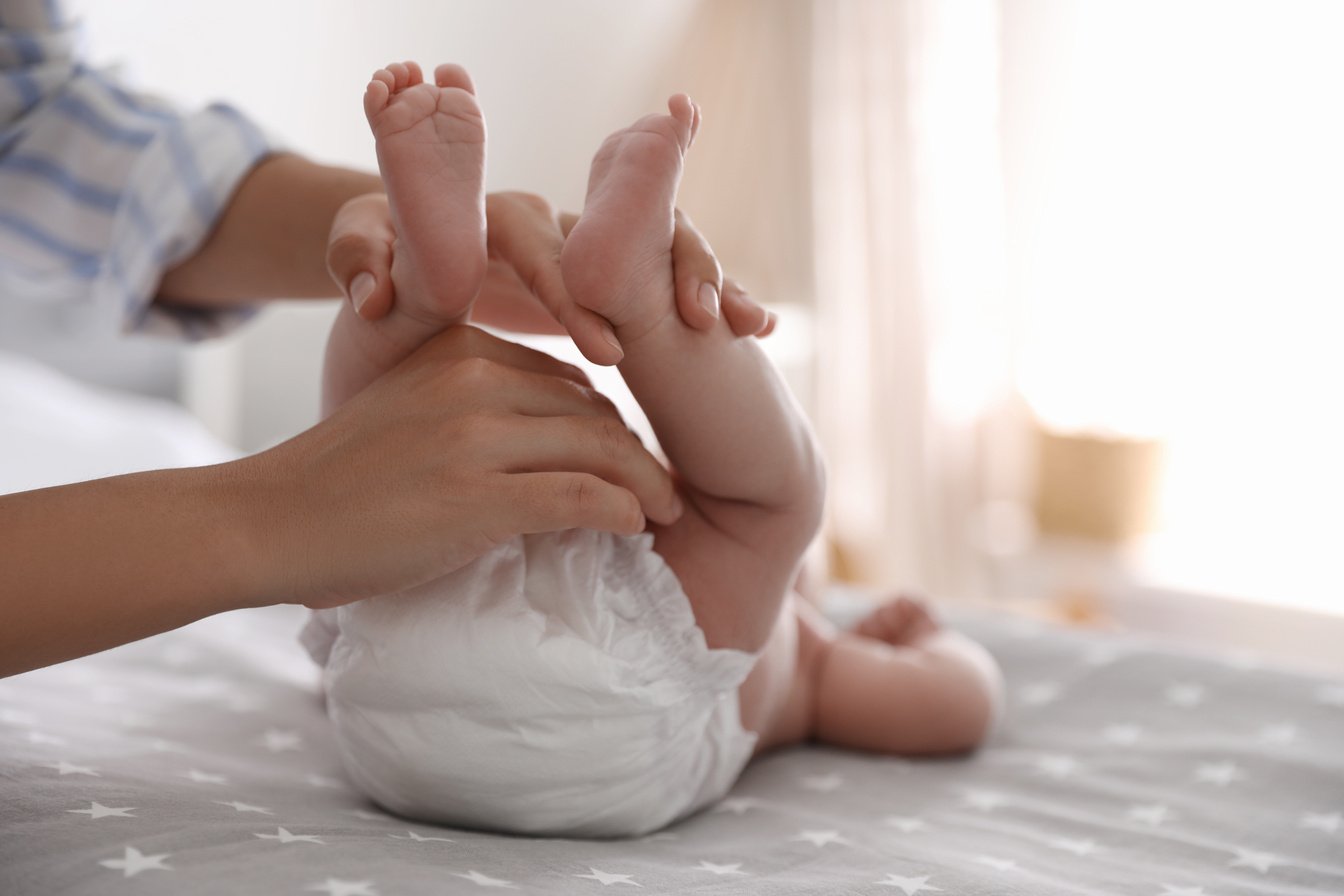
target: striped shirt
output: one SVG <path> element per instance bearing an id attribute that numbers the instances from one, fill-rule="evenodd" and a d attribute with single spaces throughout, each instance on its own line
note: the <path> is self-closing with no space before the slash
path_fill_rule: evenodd
<path id="1" fill-rule="evenodd" d="M 226 104 L 187 113 L 157 99 L 127 91 L 104 73 L 85 67 L 75 51 L 75 30 L 55 0 L 0 0 L 0 302 L 28 301 L 61 307 L 63 316 L 93 316 L 117 323 L 120 329 L 195 339 L 219 333 L 248 315 L 248 311 L 214 312 L 152 302 L 164 271 L 193 254 L 205 240 L 241 179 L 273 146 L 256 126 Z"/>

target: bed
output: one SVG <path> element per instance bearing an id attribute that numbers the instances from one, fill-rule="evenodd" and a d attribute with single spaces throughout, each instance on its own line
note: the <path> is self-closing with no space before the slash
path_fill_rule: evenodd
<path id="1" fill-rule="evenodd" d="M 631 890 L 649 893 L 1151 894 L 1157 896 L 1344 894 L 1344 683 L 1281 667 L 1246 654 L 1217 655 L 1130 634 L 1086 633 L 987 612 L 954 612 L 956 623 L 986 644 L 1002 664 L 1009 683 L 1008 711 L 987 747 L 971 758 L 911 762 L 804 746 L 753 762 L 727 800 L 694 818 L 641 840 L 602 842 L 514 838 L 413 823 L 387 815 L 352 790 L 342 775 L 318 696 L 316 672 L 294 640 L 303 611 L 281 607 L 222 616 L 106 653 L 0 681 L 0 895 L 107 894 L 321 893 L 351 896 L 500 891 L 576 894 Z M 0 433 L 11 462 L 18 454 L 13 430 Z M 834 613 L 844 617 L 853 601 L 838 591 Z M 196 436 L 163 442 L 187 452 Z M 109 400 L 71 392 L 67 400 Z"/>

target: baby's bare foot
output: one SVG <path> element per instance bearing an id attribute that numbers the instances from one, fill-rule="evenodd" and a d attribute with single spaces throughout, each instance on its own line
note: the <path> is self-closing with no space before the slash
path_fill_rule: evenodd
<path id="1" fill-rule="evenodd" d="M 668 101 L 669 115 L 649 115 L 607 138 L 593 160 L 584 211 L 563 245 L 561 266 L 566 287 L 577 303 L 605 317 L 616 329 L 624 343 L 640 337 L 674 309 L 674 286 L 671 250 L 675 228 L 674 206 L 686 152 L 698 126 L 699 112 L 687 96 L 677 94 Z"/>
<path id="2" fill-rule="evenodd" d="M 909 645 L 940 630 L 940 625 L 922 599 L 904 595 L 900 595 L 879 606 L 857 624 L 854 629 L 855 634 L 897 646 Z"/>
<path id="3" fill-rule="evenodd" d="M 375 138 L 379 166 L 385 183 L 397 237 L 391 274 L 397 292 L 396 309 L 435 331 L 466 316 L 483 280 L 486 264 L 484 195 L 485 125 L 469 76 L 460 66 L 442 65 L 435 70 L 435 84 L 425 83 L 418 64 L 395 63 L 375 72 L 364 97 L 365 111 Z"/>

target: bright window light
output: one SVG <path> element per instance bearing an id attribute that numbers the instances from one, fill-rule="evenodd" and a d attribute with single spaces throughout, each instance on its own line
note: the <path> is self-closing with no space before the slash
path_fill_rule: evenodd
<path id="1" fill-rule="evenodd" d="M 1041 419 L 1058 428 L 1161 437 L 1169 447 L 1159 534 L 1149 555 L 1159 573 L 1240 596 L 1300 603 L 1344 611 L 1344 574 L 1338 562 L 1344 525 L 1344 138 L 1344 3 L 1238 3 L 1180 0 L 1160 3 L 1072 4 L 1058 30 L 1045 38 L 1034 91 L 1018 107 L 1032 131 L 1008 173 L 1017 204 L 1013 236 L 1017 284 L 1027 312 L 1018 374 L 1020 388 Z"/>

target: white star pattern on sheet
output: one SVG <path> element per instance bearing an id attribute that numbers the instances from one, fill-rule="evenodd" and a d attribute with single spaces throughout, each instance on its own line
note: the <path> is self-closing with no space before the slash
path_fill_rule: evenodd
<path id="1" fill-rule="evenodd" d="M 150 748 L 158 752 L 176 752 L 180 753 L 187 752 L 187 748 L 183 745 L 176 742 L 157 738 L 150 741 Z"/>
<path id="2" fill-rule="evenodd" d="M 1138 805 L 1130 808 L 1127 814 L 1129 818 L 1138 821 L 1154 826 L 1160 825 L 1173 817 L 1166 805 Z"/>
<path id="3" fill-rule="evenodd" d="M 217 785 L 224 785 L 228 783 L 228 778 L 222 775 L 204 772 L 193 768 L 181 775 L 197 783 Z"/>
<path id="4" fill-rule="evenodd" d="M 1050 841 L 1048 845 L 1052 848 L 1070 852 L 1080 856 L 1088 856 L 1099 849 L 1094 840 L 1088 839 L 1057 838 Z"/>
<path id="5" fill-rule="evenodd" d="M 1136 743 L 1142 735 L 1142 729 L 1138 726 L 1130 724 L 1112 724 L 1103 729 L 1103 737 L 1107 742 L 1123 745 L 1131 745 Z"/>
<path id="6" fill-rule="evenodd" d="M 1314 813 L 1305 813 L 1299 821 L 1299 828 L 1318 830 L 1328 833 L 1334 833 L 1338 831 L 1341 825 L 1341 813 L 1318 814 Z"/>
<path id="7" fill-rule="evenodd" d="M 311 773 L 304 778 L 305 782 L 311 786 L 319 788 L 338 789 L 343 789 L 344 786 L 342 782 L 334 778 L 315 773 Z"/>
<path id="8" fill-rule="evenodd" d="M 830 830 L 803 830 L 791 838 L 791 842 L 799 842 L 804 841 L 812 843 L 815 847 L 822 847 L 832 843 L 843 845 L 851 845 L 850 841 L 843 837 L 838 831 Z"/>
<path id="9" fill-rule="evenodd" d="M 1280 745 L 1286 745 L 1292 743 L 1296 740 L 1298 733 L 1296 725 L 1289 723 L 1281 723 L 1273 725 L 1268 725 L 1261 728 L 1258 733 L 1259 740 L 1265 743 Z"/>
<path id="10" fill-rule="evenodd" d="M 101 777 L 100 773 L 93 768 L 70 763 L 62 760 L 56 763 L 42 766 L 42 767 L 57 770 L 60 776 L 75 774 Z"/>
<path id="11" fill-rule="evenodd" d="M 998 792 L 981 790 L 966 790 L 963 795 L 964 802 L 967 807 L 974 808 L 981 811 L 992 811 L 1007 804 L 1009 801 L 1007 796 Z"/>
<path id="12" fill-rule="evenodd" d="M 1233 762 L 1219 762 L 1217 763 L 1203 763 L 1198 766 L 1194 773 L 1195 780 L 1200 783 L 1211 783 L 1220 786 L 1225 786 L 1236 781 L 1245 779 L 1246 775 L 1242 769 Z"/>
<path id="13" fill-rule="evenodd" d="M 725 864 L 717 864 L 702 860 L 699 865 L 691 870 L 708 872 L 720 876 L 745 875 L 746 873 L 741 870 L 741 863 Z"/>
<path id="14" fill-rule="evenodd" d="M 30 731 L 27 738 L 31 744 L 38 745 L 64 746 L 68 743 L 63 737 L 52 735 L 39 731 Z"/>
<path id="15" fill-rule="evenodd" d="M 1267 872 L 1275 865 L 1284 864 L 1284 860 L 1272 853 L 1239 848 L 1235 849 L 1236 857 L 1228 861 L 1229 867 L 1249 867 L 1263 874 Z"/>
<path id="16" fill-rule="evenodd" d="M 928 884 L 931 876 L 927 875 L 916 877 L 906 877 L 888 873 L 886 879 L 874 882 L 875 885 L 887 886 L 901 889 L 905 896 L 911 896 L 926 891 L 938 891 L 942 889 Z"/>
<path id="17" fill-rule="evenodd" d="M 89 809 L 66 810 L 74 814 L 88 814 L 91 820 L 109 817 L 117 817 L 136 818 L 132 813 L 136 807 L 113 808 L 104 806 L 97 802 L 91 802 Z"/>
<path id="18" fill-rule="evenodd" d="M 750 797 L 730 797 L 723 800 L 715 807 L 714 812 L 731 812 L 740 815 L 753 808 L 758 808 L 763 804 L 760 800 Z"/>
<path id="19" fill-rule="evenodd" d="M 163 861 L 170 857 L 169 853 L 147 856 L 142 854 L 137 848 L 127 846 L 124 850 L 124 856 L 120 859 L 108 859 L 102 860 L 98 863 L 105 868 L 123 871 L 125 878 L 133 877 L 146 870 L 174 870 Z"/>
<path id="20" fill-rule="evenodd" d="M 226 801 L 216 800 L 215 803 L 234 808 L 236 812 L 242 813 L 244 812 L 257 813 L 267 815 L 274 815 L 273 811 L 268 808 L 252 805 L 237 801 Z"/>
<path id="21" fill-rule="evenodd" d="M 1001 872 L 1020 870 L 1016 862 L 1017 861 L 982 855 L 975 858 L 975 862 L 991 867 Z"/>
<path id="22" fill-rule="evenodd" d="M 833 774 L 805 776 L 800 783 L 804 788 L 819 792 L 832 792 L 840 788 L 843 784 L 843 780 L 839 775 Z"/>
<path id="23" fill-rule="evenodd" d="M 302 750 L 302 741 L 298 733 L 293 731 L 273 729 L 267 729 L 258 741 L 262 745 L 271 752 L 292 751 Z"/>
<path id="24" fill-rule="evenodd" d="M 455 841 L 451 839 L 442 837 L 426 837 L 412 830 L 407 830 L 407 836 L 403 836 L 395 834 L 388 834 L 389 838 L 401 840 L 408 840 L 416 842 L 437 842 L 454 843 Z"/>
<path id="25" fill-rule="evenodd" d="M 1045 681 L 1025 685 L 1017 691 L 1019 701 L 1025 704 L 1035 706 L 1041 706 L 1053 702 L 1058 699 L 1062 691 L 1062 687 L 1056 682 Z"/>
<path id="26" fill-rule="evenodd" d="M 1059 780 L 1070 776 L 1080 767 L 1078 761 L 1070 756 L 1053 754 L 1039 757 L 1034 763 L 1036 772 L 1043 775 Z"/>
<path id="27" fill-rule="evenodd" d="M 643 886 L 632 879 L 630 875 L 609 873 L 590 867 L 590 874 L 576 874 L 575 877 L 595 880 L 601 883 L 605 886 L 609 886 L 613 884 L 625 884 L 637 887 Z"/>
<path id="28" fill-rule="evenodd" d="M 706 875 L 768 880 L 791 869 L 835 870 L 834 890 L 904 894 L 909 881 L 916 896 L 947 896 L 977 881 L 986 893 L 1065 879 L 1084 889 L 1114 861 L 1123 861 L 1143 838 L 1157 848 L 1188 846 L 1170 862 L 1136 863 L 1124 878 L 1134 896 L 1230 896 L 1229 886 L 1335 891 L 1321 875 L 1344 838 L 1344 805 L 1331 788 L 1340 778 L 1306 774 L 1336 765 L 1327 744 L 1340 741 L 1344 711 L 1312 700 L 1327 689 L 1306 677 L 1275 677 L 1274 665 L 1252 677 L 1140 645 L 1094 682 L 1109 697 L 1112 684 L 1121 700 L 1101 706 L 1084 665 L 1087 644 L 1069 646 L 1070 674 L 1038 660 L 1014 669 L 1013 682 L 1058 678 L 1059 700 L 1040 710 L 1020 705 L 1022 721 L 1041 721 L 1028 740 L 995 743 L 967 773 L 934 762 L 887 768 L 882 760 L 805 749 L 749 773 L 740 789 L 764 796 L 732 796 L 683 829 L 679 844 L 654 846 L 667 832 L 627 842 L 630 852 L 593 850 L 580 841 L 560 841 L 551 859 L 518 856 L 509 839 L 463 831 L 450 852 L 424 841 L 455 842 L 399 827 L 405 820 L 367 809 L 333 760 L 319 704 L 294 687 L 277 696 L 255 684 L 268 703 L 257 715 L 237 716 L 221 711 L 225 694 L 181 705 L 233 723 L 216 732 L 148 703 L 164 735 L 188 739 L 177 754 L 152 753 L 149 744 L 159 729 L 118 731 L 120 707 L 98 708 L 84 700 L 85 724 L 64 717 L 59 701 L 15 691 L 20 706 L 43 706 L 36 724 L 0 728 L 0 739 L 21 749 L 18 771 L 56 796 L 41 808 L 56 833 L 63 814 L 84 814 L 90 822 L 63 821 L 70 837 L 93 821 L 149 810 L 151 817 L 110 826 L 82 857 L 52 849 L 49 858 L 104 879 L 104 889 L 136 889 L 92 869 L 101 865 L 128 878 L 144 870 L 170 870 L 168 879 L 150 874 L 148 885 L 184 883 L 199 873 L 177 833 L 216 833 L 243 853 L 251 821 L 208 809 L 210 804 L 325 829 L 338 850 L 291 851 L 253 844 L 260 866 L 236 865 L 239 880 L 273 862 L 291 866 L 281 889 L 335 896 L 394 896 L 403 873 L 433 873 L 448 892 L 472 892 L 445 879 L 467 861 L 524 877 L 513 883 L 473 871 L 457 875 L 481 888 L 565 889 L 564 880 L 582 876 L 590 883 L 567 887 L 596 895 L 626 881 L 605 882 L 600 876 L 644 878 L 655 891 L 715 887 Z M 799 821 L 837 821 L 861 837 L 845 846 L 786 841 Z M 1202 702 L 1187 710 L 1168 703 L 1163 690 L 1179 682 L 1198 683 Z M 263 730 L 297 734 L 305 752 L 268 751 Z M 111 851 L 127 839 L 178 853 L 124 858 Z M 30 747 L 21 741 L 34 728 L 69 739 L 68 747 Z M 396 872 L 340 856 L 360 840 L 375 862 L 395 860 Z M 107 807 L 84 799 L 94 791 L 117 802 L 150 801 L 145 809 Z M 229 786 L 179 778 L 187 766 L 218 774 Z M 375 878 L 316 884 L 321 870 Z M 1018 854 L 1029 864 L 1000 872 L 994 865 Z M 576 875 L 588 858 L 601 858 L 609 868 Z M 929 811 L 938 821 L 886 813 L 894 809 Z M 1165 795 L 1181 808 L 1128 802 Z M 1010 828 L 1033 853 L 1003 845 Z M 56 758 L 71 755 L 100 763 L 94 769 Z M 268 799 L 270 808 L 237 801 L 238 794 Z M 1254 837 L 1256 815 L 1266 818 L 1265 839 Z M 938 843 L 933 855 L 900 849 Z M 99 777 L 96 788 L 72 779 L 80 774 Z M 151 800 L 155 783 L 174 799 Z M 621 876 L 608 872 L 613 863 L 635 869 Z M 716 858 L 686 866 L 697 851 Z M 900 873 L 881 872 L 879 865 L 901 864 Z M 413 843 L 404 849 L 384 843 L 387 838 Z M 725 881 L 720 890 L 752 889 Z M 0 682 L 0 705 L 11 695 Z"/>
<path id="29" fill-rule="evenodd" d="M 321 883 L 309 885 L 306 890 L 326 893 L 330 896 L 379 896 L 376 892 L 372 881 L 347 881 L 333 878 L 329 878 Z"/>
<path id="30" fill-rule="evenodd" d="M 1203 685 L 1195 683 L 1178 682 L 1167 687 L 1164 693 L 1167 701 L 1174 705 L 1188 708 L 1201 704 L 1205 697 L 1205 689 Z"/>
<path id="31" fill-rule="evenodd" d="M 500 879 L 496 879 L 480 873 L 471 869 L 468 873 L 453 873 L 454 876 L 469 880 L 481 887 L 510 888 L 516 888 L 514 884 L 508 881 Z"/>
<path id="32" fill-rule="evenodd" d="M 254 837 L 266 840 L 274 840 L 282 844 L 301 842 L 326 845 L 317 835 L 301 835 L 293 834 L 283 827 L 278 827 L 276 834 L 254 833 Z"/>

